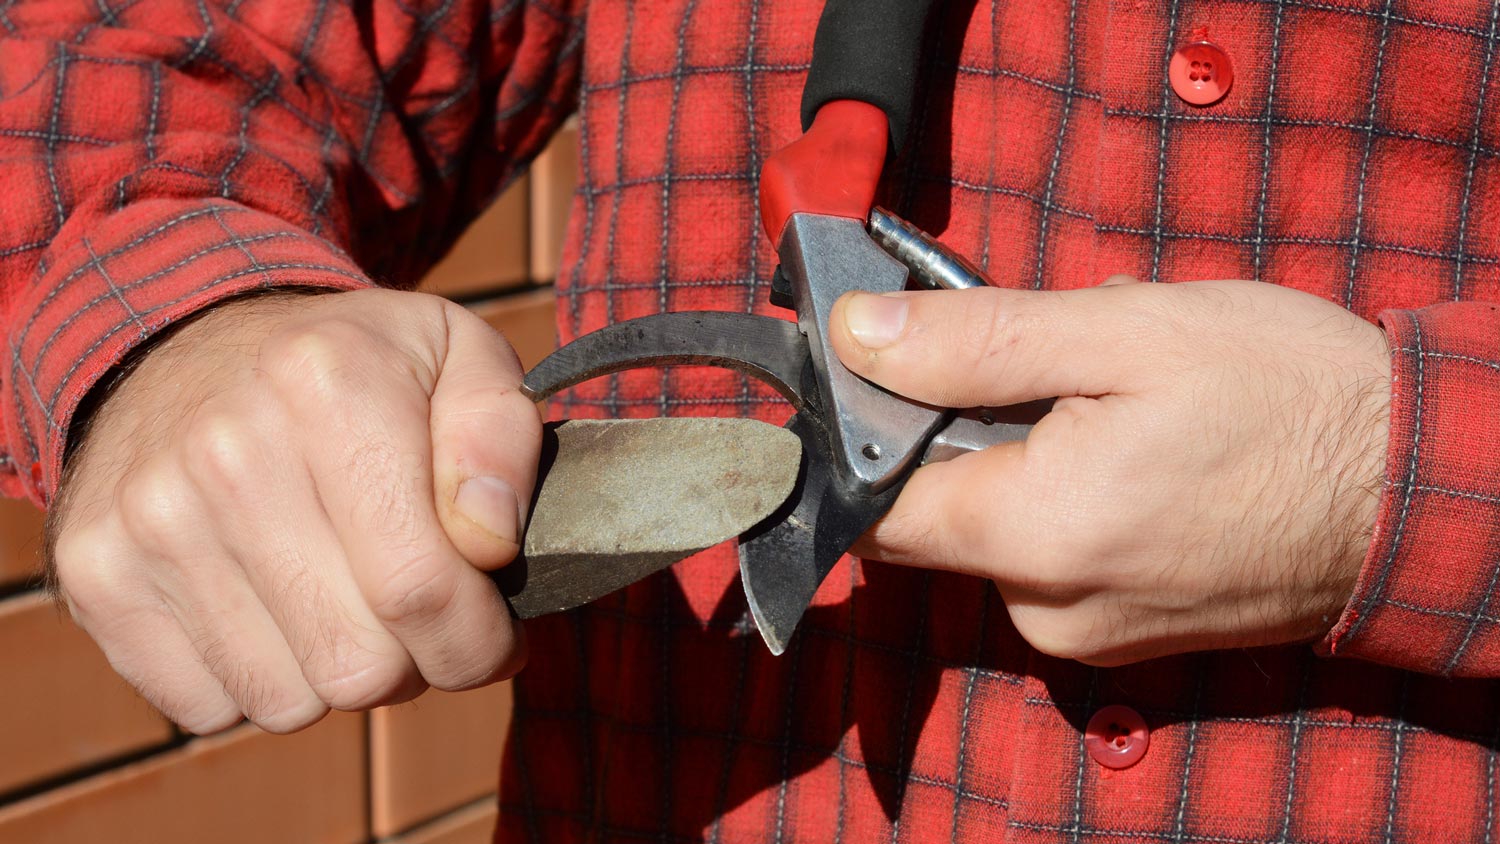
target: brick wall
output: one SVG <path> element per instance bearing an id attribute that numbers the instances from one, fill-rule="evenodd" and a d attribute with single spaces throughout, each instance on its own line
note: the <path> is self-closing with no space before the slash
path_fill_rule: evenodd
<path id="1" fill-rule="evenodd" d="M 237 844 L 362 844 L 477 844 L 488 841 L 494 822 L 493 796 L 510 701 L 508 684 L 460 694 L 429 692 L 413 702 L 364 714 L 334 713 L 313 728 L 291 736 L 271 736 L 247 724 L 209 738 L 189 738 L 159 716 L 114 675 L 93 643 L 35 587 L 41 515 L 24 502 L 0 500 L 0 844 Z M 576 129 L 569 128 L 496 203 L 424 282 L 424 289 L 462 300 L 509 338 L 528 367 L 554 347 L 551 290 L 576 167 Z"/>

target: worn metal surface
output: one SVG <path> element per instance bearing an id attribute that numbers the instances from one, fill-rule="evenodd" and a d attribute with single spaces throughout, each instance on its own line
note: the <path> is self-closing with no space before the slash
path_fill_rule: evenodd
<path id="1" fill-rule="evenodd" d="M 913 469 L 924 445 L 943 420 L 946 412 L 895 395 L 857 376 L 843 365 L 823 335 L 835 302 L 848 291 L 893 292 L 905 288 L 908 270 L 873 242 L 860 220 L 810 214 L 794 214 L 788 224 L 779 247 L 782 270 L 791 282 L 801 330 L 805 337 L 827 413 L 825 418 L 832 436 L 829 456 L 839 476 L 853 490 L 866 494 L 878 493 Z"/>
<path id="2" fill-rule="evenodd" d="M 801 445 L 795 433 L 755 420 L 727 418 L 677 418 L 610 421 L 577 420 L 547 426 L 543 471 L 525 535 L 523 558 L 497 573 L 497 579 L 519 617 L 528 618 L 575 607 L 615 591 L 703 549 L 740 535 L 775 511 L 793 491 L 801 462 Z"/>
<path id="3" fill-rule="evenodd" d="M 536 365 L 524 378 L 523 391 L 534 400 L 542 400 L 562 389 L 593 378 L 635 368 L 686 365 L 718 366 L 746 373 L 774 387 L 796 407 L 802 409 L 811 390 L 808 347 L 795 324 L 771 317 L 729 312 L 676 312 L 649 316 L 618 323 L 577 338 Z"/>

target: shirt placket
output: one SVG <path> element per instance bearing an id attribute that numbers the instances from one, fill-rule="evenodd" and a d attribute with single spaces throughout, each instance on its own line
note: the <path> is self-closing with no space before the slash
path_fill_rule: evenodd
<path id="1" fill-rule="evenodd" d="M 1101 114 L 1092 164 L 1095 193 L 1085 211 L 1093 222 L 1092 284 L 1113 273 L 1130 273 L 1151 283 L 1226 276 L 1226 268 L 1253 279 L 1260 259 L 1254 210 L 1263 203 L 1260 172 L 1246 185 L 1222 185 L 1215 172 L 1219 159 L 1211 150 L 1251 158 L 1257 172 L 1264 162 L 1255 115 L 1263 113 L 1268 73 L 1254 62 L 1270 36 L 1276 12 L 1271 3 L 1247 15 L 1243 4 L 1173 0 L 1145 4 L 1114 0 L 1093 11 L 1104 19 L 1082 28 L 1074 51 L 1096 55 Z M 1185 656 L 1119 669 L 1097 669 L 1033 652 L 1024 681 L 1011 776 L 1007 842 L 1110 841 L 1121 835 L 1169 836 L 1189 831 L 1193 757 L 1200 749 L 1199 717 L 1205 707 L 1204 677 L 1210 673 L 1211 656 Z M 1234 194 L 1230 208 L 1212 206 L 1214 196 Z M 1210 206 L 1182 201 L 1201 190 Z"/>

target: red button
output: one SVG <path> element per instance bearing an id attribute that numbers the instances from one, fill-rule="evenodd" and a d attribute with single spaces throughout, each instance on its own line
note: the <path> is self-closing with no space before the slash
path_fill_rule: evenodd
<path id="1" fill-rule="evenodd" d="M 1087 724 L 1085 732 L 1085 746 L 1092 758 L 1101 765 L 1113 769 L 1125 769 L 1141 760 L 1149 745 L 1149 732 L 1142 716 L 1128 706 L 1110 705 L 1096 712 Z"/>
<path id="2" fill-rule="evenodd" d="M 1217 102 L 1225 96 L 1233 83 L 1234 75 L 1232 63 L 1227 53 L 1216 44 L 1208 40 L 1206 30 L 1200 29 L 1194 32 L 1191 41 L 1177 50 L 1172 57 L 1169 69 L 1169 78 L 1174 91 L 1184 101 L 1197 106 L 1206 106 Z"/>

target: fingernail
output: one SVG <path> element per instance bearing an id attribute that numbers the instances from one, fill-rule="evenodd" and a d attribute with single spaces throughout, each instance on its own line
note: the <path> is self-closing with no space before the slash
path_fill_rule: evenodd
<path id="1" fill-rule="evenodd" d="M 518 497 L 511 486 L 498 477 L 471 477 L 460 484 L 455 500 L 455 504 L 459 512 L 498 538 L 513 542 L 519 541 L 519 506 Z"/>
<path id="2" fill-rule="evenodd" d="M 845 322 L 850 333 L 859 344 L 870 349 L 882 348 L 895 342 L 902 333 L 907 319 L 908 303 L 904 298 L 864 293 L 855 293 L 846 301 L 844 310 Z"/>

